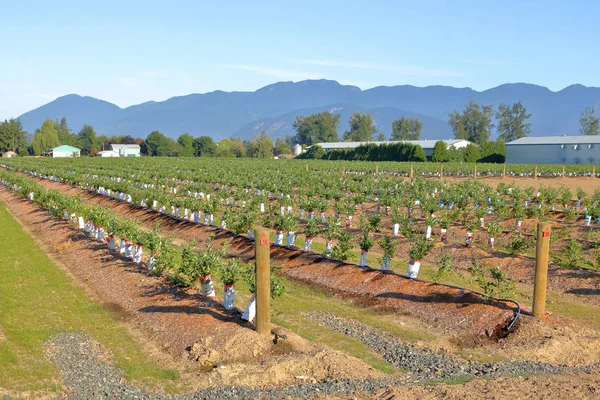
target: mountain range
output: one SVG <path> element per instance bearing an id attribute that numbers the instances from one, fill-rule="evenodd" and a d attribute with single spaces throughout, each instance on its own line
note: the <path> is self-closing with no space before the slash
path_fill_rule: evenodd
<path id="1" fill-rule="evenodd" d="M 194 136 L 206 135 L 218 140 L 228 137 L 248 138 L 264 129 L 272 138 L 294 134 L 292 124 L 296 117 L 323 111 L 330 111 L 341 114 L 339 134 L 348 129 L 348 119 L 353 112 L 371 113 L 378 129 L 389 137 L 392 121 L 404 116 L 420 119 L 423 123 L 422 139 L 446 139 L 453 136 L 447 122 L 449 113 L 455 110 L 461 111 L 471 101 L 486 105 L 510 104 L 521 101 L 531 115 L 532 136 L 577 135 L 581 113 L 586 107 L 593 106 L 600 111 L 600 88 L 572 85 L 556 93 L 544 87 L 525 83 L 506 84 L 482 91 L 444 86 L 417 87 L 413 86 L 381 86 L 366 90 L 329 80 L 308 80 L 299 82 L 279 82 L 251 92 L 227 92 L 219 91 L 175 97 L 159 102 L 148 102 L 124 108 L 103 100 L 72 94 L 60 97 L 19 117 L 26 131 L 32 132 L 41 125 L 46 118 L 57 119 L 66 117 L 72 130 L 77 131 L 86 123 L 92 125 L 98 133 L 110 135 L 128 135 L 145 138 L 154 129 L 174 138 L 186 132 Z"/>

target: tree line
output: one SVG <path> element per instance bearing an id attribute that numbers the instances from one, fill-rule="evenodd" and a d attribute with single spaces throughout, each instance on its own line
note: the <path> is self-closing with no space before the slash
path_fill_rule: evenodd
<path id="1" fill-rule="evenodd" d="M 274 142 L 264 131 L 248 140 L 243 140 L 239 138 L 229 138 L 216 142 L 209 136 L 194 137 L 187 133 L 182 134 L 175 140 L 157 131 L 151 132 L 146 139 L 134 138 L 128 135 L 118 136 L 98 135 L 93 126 L 86 123 L 76 134 L 69 128 L 66 118 L 57 120 L 46 119 L 29 140 L 27 133 L 18 119 L 7 120 L 0 124 L 0 152 L 12 151 L 22 156 L 31 155 L 36 156 L 41 155 L 51 149 L 61 145 L 69 145 L 81 149 L 81 155 L 88 155 L 92 156 L 103 150 L 110 150 L 110 144 L 138 144 L 142 154 L 150 156 L 175 156 L 179 157 L 210 156 L 234 157 L 270 158 L 276 155 L 292 153 L 290 137 L 284 138 L 279 138 Z"/>
<path id="2" fill-rule="evenodd" d="M 462 112 L 456 110 L 449 114 L 448 123 L 453 131 L 455 138 L 468 140 L 481 146 L 490 141 L 490 137 L 495 127 L 499 139 L 506 143 L 527 136 L 531 133 L 531 124 L 528 120 L 532 117 L 520 101 L 511 105 L 501 104 L 495 112 L 491 105 L 480 105 L 472 100 Z M 307 116 L 298 116 L 292 125 L 296 134 L 293 138 L 293 142 L 309 146 L 316 143 L 340 141 L 338 130 L 340 115 L 325 111 Z M 356 112 L 348 119 L 349 129 L 343 133 L 342 140 L 356 142 L 385 141 L 386 137 L 375 125 L 371 114 L 363 114 Z M 402 117 L 392 122 L 392 132 L 389 139 L 393 141 L 420 140 L 423 122 L 416 118 Z M 595 115 L 594 107 L 588 107 L 581 113 L 579 133 L 583 135 L 598 135 L 600 131 L 599 119 Z"/>

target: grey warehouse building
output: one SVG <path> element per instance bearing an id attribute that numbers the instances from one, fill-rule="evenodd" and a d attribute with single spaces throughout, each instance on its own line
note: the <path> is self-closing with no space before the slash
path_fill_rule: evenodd
<path id="1" fill-rule="evenodd" d="M 600 136 L 593 136 L 584 135 L 580 136 L 561 136 L 527 137 L 521 138 L 506 144 L 506 163 L 515 164 L 600 164 Z"/>

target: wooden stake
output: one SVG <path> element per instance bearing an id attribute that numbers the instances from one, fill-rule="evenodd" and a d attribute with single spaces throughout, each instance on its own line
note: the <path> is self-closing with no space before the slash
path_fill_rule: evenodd
<path id="1" fill-rule="evenodd" d="M 474 178 L 478 177 L 477 176 L 477 168 L 476 164 L 474 164 L 473 177 Z"/>
<path id="2" fill-rule="evenodd" d="M 538 318 L 543 316 L 545 312 L 548 267 L 549 249 L 551 230 L 551 224 L 547 222 L 538 223 L 536 255 L 536 264 L 534 285 L 533 306 L 533 315 Z"/>
<path id="3" fill-rule="evenodd" d="M 306 171 L 308 171 L 309 170 L 308 165 L 308 163 L 306 163 Z"/>
<path id="4" fill-rule="evenodd" d="M 592 177 L 595 177 L 595 165 L 593 165 L 592 168 Z"/>
<path id="5" fill-rule="evenodd" d="M 536 164 L 534 174 L 534 179 L 536 179 L 537 181 L 538 171 L 538 167 Z"/>
<path id="6" fill-rule="evenodd" d="M 506 175 L 506 164 L 504 164 L 503 169 L 503 179 L 505 179 Z"/>
<path id="7" fill-rule="evenodd" d="M 443 178 L 443 163 L 440 167 L 440 178 Z"/>
<path id="8" fill-rule="evenodd" d="M 563 163 L 562 170 L 562 177 L 565 177 L 565 166 Z"/>
<path id="9" fill-rule="evenodd" d="M 378 164 L 376 164 L 376 174 L 378 174 L 379 170 Z"/>
<path id="10" fill-rule="evenodd" d="M 256 331 L 262 335 L 268 335 L 271 333 L 270 310 L 270 243 L 267 230 L 263 228 L 257 228 L 255 231 L 255 260 L 256 282 Z"/>
<path id="11" fill-rule="evenodd" d="M 413 177 L 413 167 L 411 164 L 410 169 L 410 178 L 412 181 Z"/>

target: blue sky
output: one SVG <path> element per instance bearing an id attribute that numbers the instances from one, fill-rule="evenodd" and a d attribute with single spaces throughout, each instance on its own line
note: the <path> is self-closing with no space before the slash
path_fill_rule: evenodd
<path id="1" fill-rule="evenodd" d="M 218 90 L 252 91 L 273 82 L 325 78 L 365 89 L 381 85 L 448 85 L 483 90 L 508 82 L 536 83 L 557 91 L 573 83 L 600 87 L 600 29 L 598 25 L 600 1 L 490 1 L 482 0 L 426 1 L 312 1 L 130 1 L 5 1 L 0 11 L 0 47 L 2 54 L 0 65 L 0 119 L 15 117 L 65 94 L 74 93 L 101 98 L 123 107 L 151 100 L 158 101 L 174 96 Z"/>

